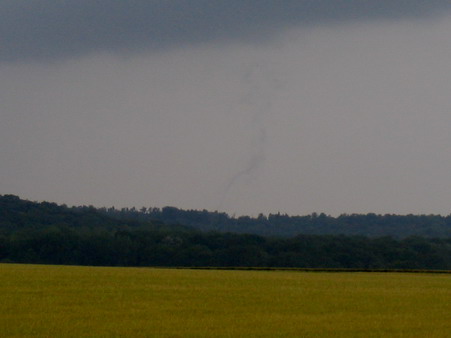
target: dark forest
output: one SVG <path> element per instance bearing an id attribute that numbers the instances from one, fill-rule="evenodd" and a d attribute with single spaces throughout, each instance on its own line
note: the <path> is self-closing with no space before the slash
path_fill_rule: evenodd
<path id="1" fill-rule="evenodd" d="M 333 217 L 322 214 L 302 216 L 275 215 L 252 217 L 231 217 L 224 213 L 191 210 L 187 211 L 171 207 L 131 209 L 97 208 L 90 206 L 70 207 L 47 202 L 40 203 L 23 200 L 13 195 L 2 195 L 0 199 L 0 262 L 112 266 L 261 267 L 274 267 L 352 269 L 410 269 L 451 270 L 451 216 L 423 215 L 344 215 Z"/>

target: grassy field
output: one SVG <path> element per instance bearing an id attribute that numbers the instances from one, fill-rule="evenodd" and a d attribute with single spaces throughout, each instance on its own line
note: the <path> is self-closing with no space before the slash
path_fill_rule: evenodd
<path id="1" fill-rule="evenodd" d="M 0 264 L 0 337 L 260 337 L 451 337 L 451 274 L 377 273 L 335 273 L 279 271 L 222 271 L 132 268 L 104 268 Z"/>

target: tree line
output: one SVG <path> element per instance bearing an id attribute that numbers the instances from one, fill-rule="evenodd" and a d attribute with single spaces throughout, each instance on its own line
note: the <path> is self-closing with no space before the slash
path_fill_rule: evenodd
<path id="1" fill-rule="evenodd" d="M 143 211 L 120 211 L 120 217 L 111 217 L 108 212 L 91 207 L 69 207 L 47 202 L 38 203 L 23 200 L 13 195 L 0 196 L 0 262 L 118 266 L 142 266 L 231 267 L 289 267 L 312 268 L 393 269 L 451 269 L 451 238 L 431 238 L 412 236 L 406 238 L 329 235 L 304 234 L 288 237 L 266 236 L 214 231 L 201 231 L 190 226 L 165 224 L 161 221 L 150 221 Z M 129 218 L 125 217 L 127 212 L 135 215 Z"/>

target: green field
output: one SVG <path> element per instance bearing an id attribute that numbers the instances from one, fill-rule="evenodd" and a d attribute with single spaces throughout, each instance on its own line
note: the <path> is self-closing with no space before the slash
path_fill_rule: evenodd
<path id="1" fill-rule="evenodd" d="M 226 271 L 140 268 L 107 268 L 0 264 L 0 337 L 260 337 L 384 337 L 451 337 L 451 274 L 378 273 L 343 273 L 276 271 Z"/>

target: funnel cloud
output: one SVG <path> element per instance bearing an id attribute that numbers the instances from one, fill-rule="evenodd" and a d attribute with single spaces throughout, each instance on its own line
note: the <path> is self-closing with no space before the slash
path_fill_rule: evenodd
<path id="1" fill-rule="evenodd" d="M 304 214 L 315 212 L 336 215 L 343 213 L 450 213 L 451 185 L 451 132 L 451 103 L 448 96 L 451 91 L 451 6 L 449 1 L 304 0 L 268 1 L 253 0 L 95 1 L 5 0 L 0 5 L 0 194 L 14 194 L 30 200 L 45 200 L 74 205 L 157 207 L 174 206 L 181 208 L 217 210 L 239 215 L 253 215 L 273 213 Z"/>

